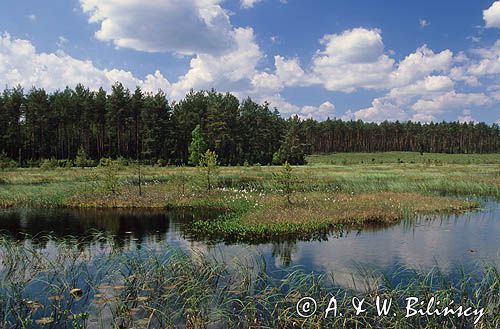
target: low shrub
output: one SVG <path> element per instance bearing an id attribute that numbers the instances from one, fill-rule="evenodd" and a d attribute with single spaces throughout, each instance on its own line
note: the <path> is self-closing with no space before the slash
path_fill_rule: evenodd
<path id="1" fill-rule="evenodd" d="M 13 160 L 8 157 L 7 156 L 6 154 L 2 153 L 0 153 L 0 170 L 15 168 L 17 167 L 17 163 Z"/>
<path id="2" fill-rule="evenodd" d="M 39 165 L 40 169 L 45 170 L 52 170 L 59 167 L 59 163 L 57 159 L 52 158 L 50 159 L 43 159 L 40 163 Z"/>

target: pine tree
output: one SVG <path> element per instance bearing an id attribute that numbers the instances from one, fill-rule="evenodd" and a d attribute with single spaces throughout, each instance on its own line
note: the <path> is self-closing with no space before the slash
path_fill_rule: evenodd
<path id="1" fill-rule="evenodd" d="M 280 159 L 282 163 L 290 163 L 296 165 L 301 165 L 305 164 L 305 160 L 306 150 L 307 147 L 304 141 L 305 139 L 301 134 L 300 126 L 300 122 L 299 118 L 295 116 L 289 120 L 288 124 L 289 126 L 287 131 L 283 142 L 280 148 L 278 153 Z"/>
<path id="2" fill-rule="evenodd" d="M 201 167 L 206 183 L 207 191 L 210 191 L 212 188 L 212 183 L 215 177 L 218 173 L 218 157 L 215 151 L 207 150 L 200 158 L 199 166 Z"/>
<path id="3" fill-rule="evenodd" d="M 88 166 L 89 161 L 84 147 L 81 145 L 78 150 L 76 158 L 76 166 L 83 168 L 87 166 Z"/>
<path id="4" fill-rule="evenodd" d="M 201 131 L 200 125 L 197 125 L 195 129 L 192 132 L 192 140 L 190 145 L 189 146 L 189 163 L 193 165 L 199 165 L 206 148 L 206 144 L 202 134 Z"/>
<path id="5" fill-rule="evenodd" d="M 288 162 L 289 161 L 285 161 L 281 168 L 279 172 L 273 174 L 273 178 L 277 189 L 281 190 L 286 199 L 289 204 L 291 204 L 291 198 L 293 191 L 295 179 L 292 168 Z"/>

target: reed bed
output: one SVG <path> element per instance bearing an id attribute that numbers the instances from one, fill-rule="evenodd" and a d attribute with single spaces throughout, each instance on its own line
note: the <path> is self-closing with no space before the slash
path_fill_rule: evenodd
<path id="1" fill-rule="evenodd" d="M 412 295 L 424 300 L 434 297 L 447 304 L 453 300 L 455 304 L 467 307 L 484 308 L 484 314 L 475 327 L 482 328 L 498 328 L 500 324 L 500 275 L 493 265 L 482 264 L 473 272 L 462 271 L 458 277 L 445 274 L 436 269 L 424 272 L 406 269 L 401 269 L 390 277 L 360 267 L 359 274 L 363 279 L 361 283 L 348 287 L 336 284 L 334 273 L 309 273 L 299 268 L 291 268 L 284 272 L 276 273 L 269 272 L 262 258 L 221 259 L 199 251 L 186 252 L 169 246 L 117 248 L 112 239 L 101 236 L 94 236 L 84 240 L 67 238 L 58 240 L 48 236 L 45 248 L 34 247 L 28 240 L 17 241 L 4 237 L 0 238 L 0 327 L 5 328 L 259 328 L 420 328 L 473 328 L 474 317 L 434 316 L 405 317 L 404 299 Z M 319 310 L 325 310 L 332 296 L 336 297 L 342 316 L 325 316 L 320 311 L 312 317 L 302 318 L 297 314 L 296 303 L 304 296 L 315 298 Z M 374 296 L 393 299 L 390 316 L 378 316 L 375 311 Z M 356 314 L 351 304 L 352 297 L 366 298 L 364 314 Z"/>

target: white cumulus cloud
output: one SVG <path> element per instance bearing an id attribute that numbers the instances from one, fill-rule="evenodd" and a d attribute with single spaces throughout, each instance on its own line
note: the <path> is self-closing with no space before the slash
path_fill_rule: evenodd
<path id="1" fill-rule="evenodd" d="M 495 75 L 500 74 L 500 40 L 497 40 L 491 47 L 487 48 L 478 48 L 473 50 L 473 53 L 479 56 L 480 58 L 478 62 L 473 63 L 472 62 L 468 68 L 468 73 L 475 76 L 490 75 Z"/>
<path id="2" fill-rule="evenodd" d="M 256 67 L 263 55 L 259 47 L 254 40 L 254 33 L 252 28 L 237 28 L 234 33 L 237 46 L 234 51 L 228 53 L 221 56 L 217 56 L 208 54 L 200 54 L 190 60 L 190 70 L 172 85 L 172 93 L 175 98 L 181 97 L 192 88 L 195 89 L 203 89 L 217 87 L 224 87 L 225 91 L 235 87 L 234 84 L 242 80 L 247 80 L 254 76 L 257 72 Z"/>
<path id="3" fill-rule="evenodd" d="M 381 32 L 376 29 L 355 28 L 355 29 L 345 31 L 340 34 L 325 35 L 321 41 L 325 48 L 317 52 L 313 59 L 313 65 L 312 70 L 314 74 L 324 86 L 327 90 L 336 91 L 352 92 L 360 88 L 366 88 L 377 89 L 381 87 L 381 84 L 385 84 L 389 73 L 393 70 L 394 60 L 388 57 L 384 52 L 384 45 L 382 41 Z"/>
<path id="4" fill-rule="evenodd" d="M 390 74 L 390 84 L 394 86 L 400 86 L 408 84 L 423 78 L 433 72 L 447 72 L 451 66 L 453 57 L 453 53 L 448 49 L 438 53 L 435 53 L 425 45 L 420 47 L 413 53 L 407 56 L 397 65 L 397 69 Z"/>
<path id="5" fill-rule="evenodd" d="M 151 52 L 165 52 L 169 51 L 184 54 L 206 53 L 213 54 L 220 53 L 232 49 L 235 45 L 233 29 L 228 14 L 220 5 L 221 0 L 151 0 L 147 1 L 137 0 L 80 0 L 82 10 L 89 15 L 89 22 L 99 24 L 99 30 L 94 34 L 99 40 L 111 42 L 119 47 Z"/>
<path id="6" fill-rule="evenodd" d="M 241 6 L 242 8 L 247 9 L 251 8 L 256 4 L 263 1 L 264 0 L 241 0 Z"/>
<path id="7" fill-rule="evenodd" d="M 489 8 L 483 11 L 483 18 L 485 22 L 485 26 L 488 28 L 500 28 L 500 1 L 495 1 Z"/>
<path id="8" fill-rule="evenodd" d="M 466 109 L 466 110 L 463 111 L 461 116 L 458 117 L 458 121 L 462 123 L 466 123 L 473 122 L 476 120 L 472 117 L 471 112 L 471 111 Z"/>
<path id="9" fill-rule="evenodd" d="M 313 118 L 319 120 L 324 120 L 328 118 L 328 117 L 333 118 L 335 115 L 335 106 L 331 101 L 327 101 L 319 105 L 320 106 L 306 105 L 301 107 L 288 102 L 283 98 L 281 94 L 278 93 L 270 95 L 262 96 L 256 98 L 261 102 L 267 101 L 272 109 L 275 107 L 286 117 L 295 116 L 295 115 L 303 119 Z"/>
<path id="10" fill-rule="evenodd" d="M 371 121 L 380 122 L 386 120 L 394 121 L 397 120 L 406 120 L 408 117 L 406 112 L 399 106 L 386 99 L 382 98 L 375 98 L 372 102 L 371 107 L 359 110 L 353 113 L 355 119 L 358 120 Z"/>
<path id="11" fill-rule="evenodd" d="M 101 69 L 95 66 L 92 61 L 75 59 L 62 51 L 54 53 L 38 53 L 32 43 L 27 40 L 13 38 L 6 33 L 0 36 L 0 75 L 3 84 L 11 87 L 20 85 L 26 88 L 34 87 L 42 87 L 51 91 L 81 83 L 92 89 L 97 89 L 102 86 L 108 90 L 113 83 L 119 81 L 131 89 L 139 86 L 146 90 L 156 91 L 160 87 L 167 92 L 170 88 L 170 82 L 158 71 L 141 79 L 135 77 L 131 72 L 117 69 Z"/>
<path id="12" fill-rule="evenodd" d="M 452 91 L 430 99 L 422 99 L 417 101 L 412 107 L 413 110 L 422 114 L 439 114 L 445 111 L 449 111 L 455 109 L 463 109 L 464 107 L 477 106 L 483 106 L 488 104 L 492 101 L 488 96 L 483 93 L 459 93 Z"/>

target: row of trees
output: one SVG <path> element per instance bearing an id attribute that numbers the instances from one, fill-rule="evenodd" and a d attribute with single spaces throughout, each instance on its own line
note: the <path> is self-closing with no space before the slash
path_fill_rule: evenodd
<path id="1" fill-rule="evenodd" d="M 396 151 L 408 151 L 432 153 L 497 153 L 500 149 L 500 132 L 498 124 L 448 122 L 423 124 L 418 122 L 383 122 L 379 124 L 359 121 L 346 122 L 339 120 L 328 120 L 321 122 L 307 120 L 301 123 L 306 142 L 313 147 L 311 151 L 317 153 L 344 152 L 373 152 Z"/>
<path id="2" fill-rule="evenodd" d="M 179 102 L 169 103 L 164 92 L 144 93 L 138 88 L 132 92 L 117 82 L 109 93 L 102 89 L 93 91 L 82 85 L 51 93 L 39 88 L 33 88 L 26 93 L 21 87 L 4 90 L 0 97 L 0 152 L 21 164 L 52 158 L 59 159 L 76 159 L 79 150 L 91 159 L 124 157 L 175 164 L 189 164 L 190 149 L 194 129 L 201 138 L 200 147 L 202 152 L 208 149 L 215 151 L 221 164 L 259 163 L 264 164 L 289 162 L 293 164 L 304 163 L 304 152 L 368 152 L 396 150 L 401 151 L 464 153 L 477 153 L 498 152 L 500 148 L 499 125 L 450 122 L 424 124 L 409 122 L 385 122 L 380 124 L 357 121 L 326 120 L 321 122 L 295 118 L 283 119 L 277 109 L 270 109 L 268 104 L 257 104 L 249 98 L 241 102 L 231 93 L 222 94 L 215 91 L 192 91 Z"/>

